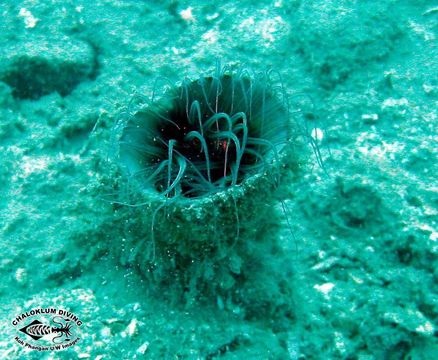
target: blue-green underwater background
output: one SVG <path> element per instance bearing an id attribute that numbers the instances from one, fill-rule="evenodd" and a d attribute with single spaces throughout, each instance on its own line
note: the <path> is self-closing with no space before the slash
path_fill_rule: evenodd
<path id="1" fill-rule="evenodd" d="M 274 1 L 60 1 L 1 1 L 0 5 L 0 359 L 6 359 L 384 359 L 438 359 L 438 245 L 437 144 L 438 56 L 437 43 L 438 3 L 431 1 L 278 0 Z M 309 128 L 316 128 L 324 169 L 311 152 L 301 176 L 291 182 L 280 213 L 285 213 L 277 239 L 284 249 L 280 261 L 290 263 L 294 270 L 287 280 L 294 291 L 287 304 L 294 307 L 293 321 L 284 323 L 269 314 L 249 319 L 240 312 L 239 304 L 222 304 L 222 299 L 184 304 L 153 293 L 151 284 L 129 264 L 123 265 L 111 249 L 129 252 L 123 245 L 126 237 L 135 237 L 128 225 L 122 231 L 112 205 L 102 197 L 98 186 L 112 184 L 110 155 L 113 126 L 121 110 L 135 94 L 146 94 L 187 77 L 195 79 L 214 70 L 218 58 L 222 64 L 239 65 L 259 72 L 271 67 L 280 74 L 293 111 L 305 115 Z M 23 350 L 14 340 L 18 330 L 10 323 L 17 314 L 38 307 L 68 308 L 83 320 L 78 344 L 60 353 Z M 259 281 L 262 298 L 268 298 L 276 279 L 265 272 Z M 268 255 L 264 267 L 278 269 L 275 257 Z"/>

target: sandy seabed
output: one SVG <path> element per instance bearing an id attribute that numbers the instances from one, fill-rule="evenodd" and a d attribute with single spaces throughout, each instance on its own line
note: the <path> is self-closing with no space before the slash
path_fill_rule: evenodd
<path id="1" fill-rule="evenodd" d="M 0 241 L 2 252 L 0 259 L 0 359 L 215 359 L 434 359 L 438 353 L 438 316 L 437 143 L 438 55 L 436 46 L 438 9 L 429 1 L 227 1 L 216 4 L 205 1 L 8 1 L 0 3 Z M 187 77 L 196 78 L 212 70 L 218 58 L 224 64 L 245 66 L 259 72 L 269 67 L 279 72 L 293 111 L 304 117 L 319 138 L 324 170 L 311 157 L 302 176 L 290 185 L 290 196 L 284 199 L 293 238 L 286 225 L 278 236 L 295 270 L 289 279 L 295 290 L 290 302 L 295 307 L 294 322 L 280 325 L 269 316 L 247 319 L 237 308 L 220 300 L 181 306 L 149 292 L 150 285 L 131 265 L 124 265 L 108 252 L 109 244 L 123 246 L 126 229 L 116 225 L 117 211 L 97 194 L 99 184 L 111 184 L 111 169 L 104 168 L 116 116 L 135 94 L 146 94 Z M 26 336 L 11 324 L 16 316 L 33 308 L 68 308 L 85 323 L 77 330 L 80 341 L 63 351 L 38 352 L 24 349 L 13 339 Z M 276 267 L 275 259 L 269 257 L 267 266 Z M 270 294 L 269 286 L 261 286 L 262 292 Z"/>

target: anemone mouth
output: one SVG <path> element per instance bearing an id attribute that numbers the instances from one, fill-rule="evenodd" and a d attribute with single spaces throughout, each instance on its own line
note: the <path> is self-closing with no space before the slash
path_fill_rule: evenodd
<path id="1" fill-rule="evenodd" d="M 290 139 L 290 122 L 283 89 L 272 83 L 269 72 L 252 75 L 247 72 L 236 73 L 216 70 L 215 76 L 202 77 L 194 81 L 186 79 L 180 85 L 170 89 L 158 101 L 151 101 L 131 115 L 125 125 L 119 143 L 119 153 L 122 164 L 132 179 L 133 177 L 144 191 L 155 191 L 167 197 L 183 196 L 189 198 L 195 198 L 226 190 L 232 186 L 240 184 L 250 176 L 265 171 L 267 165 L 276 160 L 281 150 Z"/>

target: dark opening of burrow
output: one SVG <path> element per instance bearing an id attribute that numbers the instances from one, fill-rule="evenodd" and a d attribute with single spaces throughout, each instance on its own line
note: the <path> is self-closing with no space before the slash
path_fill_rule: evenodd
<path id="1" fill-rule="evenodd" d="M 96 79 L 98 72 L 98 64 L 96 55 L 90 51 L 89 56 L 81 61 L 77 59 L 57 58 L 52 58 L 41 56 L 31 55 L 33 56 L 23 55 L 15 57 L 0 74 L 0 80 L 11 86 L 13 96 L 18 99 L 27 99 L 36 100 L 43 96 L 57 91 L 61 96 L 67 96 L 74 90 L 77 85 L 84 81 Z"/>

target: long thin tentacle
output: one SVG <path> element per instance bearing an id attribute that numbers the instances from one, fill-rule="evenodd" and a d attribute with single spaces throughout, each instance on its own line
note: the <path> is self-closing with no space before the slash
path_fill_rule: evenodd
<path id="1" fill-rule="evenodd" d="M 203 149 L 206 161 L 207 173 L 208 178 L 209 182 L 211 182 L 210 165 L 208 147 L 204 137 L 197 131 L 192 131 L 187 134 L 185 138 L 190 141 L 191 139 L 196 138 L 200 141 L 202 149 Z"/>

